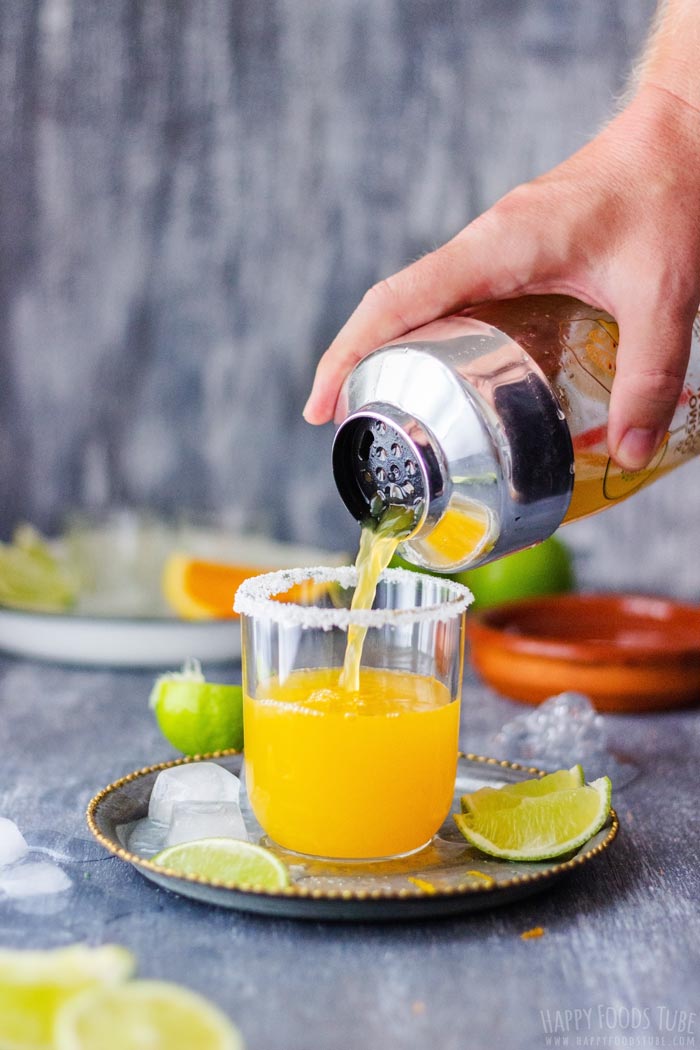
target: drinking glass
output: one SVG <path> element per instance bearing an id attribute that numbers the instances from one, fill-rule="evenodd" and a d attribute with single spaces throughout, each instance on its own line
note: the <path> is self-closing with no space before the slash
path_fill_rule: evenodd
<path id="1" fill-rule="evenodd" d="M 282 570 L 246 580 L 237 591 L 235 609 L 241 614 L 246 784 L 252 809 L 266 834 L 278 845 L 295 852 L 327 858 L 365 860 L 403 856 L 427 845 L 449 812 L 455 782 L 463 659 L 464 614 L 472 594 L 458 583 L 400 569 L 385 569 L 380 578 L 372 610 L 350 609 L 357 576 L 354 567 Z M 343 671 L 349 627 L 365 630 L 358 689 L 343 686 Z"/>

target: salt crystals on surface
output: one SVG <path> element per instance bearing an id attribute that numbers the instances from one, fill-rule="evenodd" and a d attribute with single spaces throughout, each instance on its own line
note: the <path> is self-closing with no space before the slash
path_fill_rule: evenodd
<path id="1" fill-rule="evenodd" d="M 72 885 L 71 879 L 60 866 L 47 860 L 36 861 L 31 859 L 32 852 L 45 852 L 41 850 L 32 851 L 15 822 L 6 817 L 0 817 L 0 900 L 10 900 L 15 903 L 24 901 L 30 898 L 45 898 L 62 893 Z"/>

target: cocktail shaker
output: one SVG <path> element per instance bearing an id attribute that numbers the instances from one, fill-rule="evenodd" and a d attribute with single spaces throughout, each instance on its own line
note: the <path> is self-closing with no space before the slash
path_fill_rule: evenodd
<path id="1" fill-rule="evenodd" d="M 607 416 L 618 342 L 618 327 L 610 315 L 567 296 L 532 296 L 487 304 L 431 323 L 374 351 L 356 366 L 342 388 L 338 409 L 342 419 L 333 446 L 333 474 L 342 500 L 357 520 L 379 519 L 389 505 L 404 507 L 414 516 L 400 552 L 413 564 L 448 573 L 481 564 L 543 540 L 564 523 L 595 513 L 623 499 L 700 452 L 700 327 L 696 318 L 690 365 L 670 430 L 651 464 L 641 471 L 626 472 L 611 460 L 606 443 Z"/>

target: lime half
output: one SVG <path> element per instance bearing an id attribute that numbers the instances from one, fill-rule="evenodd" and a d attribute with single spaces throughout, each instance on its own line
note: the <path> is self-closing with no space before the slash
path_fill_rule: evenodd
<path id="1" fill-rule="evenodd" d="M 53 950 L 0 950 L 0 1047 L 6 1050 L 39 1050 L 52 1047 L 52 1033 L 57 1012 L 69 1000 L 89 987 L 113 985 L 126 980 L 134 970 L 135 960 L 127 949 L 114 945 L 91 948 L 80 944 L 66 948 Z"/>
<path id="2" fill-rule="evenodd" d="M 238 1031 L 221 1011 L 199 995 L 185 988 L 166 982 L 144 980 L 132 982 L 115 988 L 92 989 L 78 995 L 61 1010 L 57 1018 L 54 1038 L 55 1050 L 181 1050 L 243 1050 L 243 1043 Z"/>
<path id="3" fill-rule="evenodd" d="M 152 858 L 152 862 L 181 875 L 196 876 L 210 880 L 247 888 L 274 891 L 283 889 L 289 885 L 289 875 L 286 867 L 274 854 L 262 847 L 240 840 L 224 838 L 209 838 L 178 844 L 165 849 Z"/>
<path id="4" fill-rule="evenodd" d="M 499 808 L 491 804 L 454 815 L 459 830 L 469 843 L 488 855 L 512 861 L 538 861 L 558 857 L 578 849 L 602 827 L 610 813 L 611 783 L 608 777 L 602 777 L 590 784 L 537 795 L 504 795 L 505 805 Z"/>
<path id="5" fill-rule="evenodd" d="M 161 732 L 172 745 L 186 755 L 199 755 L 227 749 L 241 750 L 243 746 L 242 686 L 211 683 L 206 681 L 197 660 L 189 660 L 183 667 L 182 671 L 165 674 L 157 679 L 151 692 L 149 703 L 154 712 Z"/>
<path id="6" fill-rule="evenodd" d="M 560 770 L 540 778 L 530 779 L 506 785 L 500 788 L 484 787 L 473 793 L 461 797 L 461 805 L 463 813 L 478 813 L 490 810 L 517 807 L 522 798 L 534 798 L 550 794 L 556 791 L 579 788 L 585 784 L 583 767 L 579 764 L 568 770 Z"/>

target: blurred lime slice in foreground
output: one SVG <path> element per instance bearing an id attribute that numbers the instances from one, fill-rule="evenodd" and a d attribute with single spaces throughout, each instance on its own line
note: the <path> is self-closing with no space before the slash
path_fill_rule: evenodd
<path id="1" fill-rule="evenodd" d="M 540 778 L 526 780 L 504 786 L 500 788 L 484 787 L 473 793 L 461 797 L 461 806 L 464 813 L 478 813 L 519 806 L 521 798 L 535 798 L 559 791 L 578 788 L 585 785 L 583 767 L 579 764 L 568 770 L 560 770 Z"/>
<path id="2" fill-rule="evenodd" d="M 286 866 L 273 854 L 262 847 L 241 840 L 222 838 L 208 838 L 180 844 L 165 849 L 152 858 L 152 863 L 167 868 L 180 875 L 197 876 L 209 880 L 251 889 L 274 891 L 283 889 L 289 885 L 289 876 Z"/>
<path id="3" fill-rule="evenodd" d="M 0 1046 L 5 1050 L 35 1050 L 53 1047 L 52 1035 L 56 1013 L 66 1002 L 88 987 L 115 985 L 126 980 L 134 970 L 134 958 L 127 949 L 114 945 L 91 948 L 80 944 L 66 948 L 46 951 L 0 949 Z"/>
<path id="4" fill-rule="evenodd" d="M 0 605 L 31 611 L 48 612 L 62 611 L 73 605 L 77 597 L 78 584 L 74 576 L 55 554 L 40 534 L 30 525 L 22 525 L 16 530 L 11 544 L 0 543 Z"/>
<path id="5" fill-rule="evenodd" d="M 515 796 L 511 793 L 504 795 L 504 806 L 497 807 L 491 802 L 484 807 L 463 802 L 466 812 L 455 814 L 454 818 L 461 833 L 469 843 L 488 855 L 512 861 L 538 861 L 562 856 L 579 848 L 603 826 L 610 812 L 611 794 L 611 783 L 608 777 L 602 777 L 588 785 L 552 791 L 544 794 Z"/>
<path id="6" fill-rule="evenodd" d="M 174 1050 L 243 1050 L 243 1042 L 237 1030 L 223 1013 L 202 997 L 185 988 L 165 982 L 145 980 L 132 982 L 118 987 L 94 989 L 81 993 L 62 1009 L 57 1019 L 54 1045 L 57 1050 Z"/>

